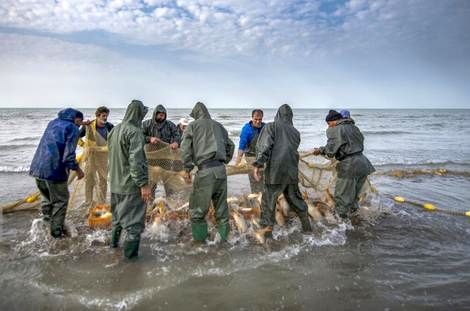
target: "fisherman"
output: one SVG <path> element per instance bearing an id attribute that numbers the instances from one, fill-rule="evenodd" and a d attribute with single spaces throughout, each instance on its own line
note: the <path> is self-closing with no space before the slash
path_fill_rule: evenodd
<path id="1" fill-rule="evenodd" d="M 76 148 L 79 135 L 79 127 L 83 119 L 83 114 L 79 111 L 71 108 L 67 108 L 58 113 L 58 118 L 50 121 L 40 141 L 32 161 L 29 174 L 35 178 L 37 186 L 42 196 L 42 215 L 44 220 L 50 222 L 50 232 L 52 237 L 57 238 L 61 238 L 66 234 L 64 224 L 69 197 L 68 186 L 68 182 L 70 171 L 75 171 L 78 179 L 84 178 L 84 173 L 80 168 L 76 159 Z"/>
<path id="2" fill-rule="evenodd" d="M 241 131 L 240 138 L 238 153 L 236 158 L 235 165 L 239 165 L 242 159 L 243 155 L 245 155 L 245 158 L 248 164 L 252 164 L 256 157 L 256 145 L 259 136 L 265 124 L 262 122 L 263 116 L 263 111 L 260 109 L 256 109 L 252 111 L 252 112 L 250 121 L 244 125 Z M 253 175 L 253 171 L 248 174 L 250 184 L 250 188 L 252 193 L 258 193 L 263 191 L 263 184 L 262 180 L 256 181 Z M 262 177 L 262 171 L 260 171 L 261 179 Z"/>
<path id="3" fill-rule="evenodd" d="M 149 185 L 147 161 L 144 150 L 145 140 L 142 129 L 142 121 L 148 110 L 140 100 L 133 100 L 128 106 L 122 123 L 115 126 L 108 136 L 109 160 L 109 172 L 111 196 L 112 227 L 111 238 L 111 247 L 116 249 L 119 245 L 119 241 L 122 229 L 127 230 L 126 239 L 124 243 L 124 256 L 129 259 L 136 258 L 138 254 L 141 233 L 143 232 L 145 224 L 146 204 L 152 198 L 151 189 Z"/>
<path id="4" fill-rule="evenodd" d="M 256 147 L 256 159 L 253 163 L 254 168 L 253 174 L 257 181 L 261 180 L 260 169 L 264 167 L 264 188 L 262 196 L 261 213 L 260 225 L 262 226 L 265 233 L 265 237 L 272 238 L 272 227 L 275 221 L 275 212 L 277 200 L 280 194 L 283 194 L 291 209 L 294 210 L 300 219 L 303 232 L 311 232 L 312 230 L 308 215 L 308 207 L 302 196 L 298 184 L 298 170 L 299 156 L 298 149 L 300 142 L 300 134 L 297 129 L 292 125 L 293 113 L 290 105 L 284 104 L 279 108 L 275 117 L 274 122 L 267 123 L 261 132 Z"/>
<path id="5" fill-rule="evenodd" d="M 145 137 L 146 143 L 154 145 L 157 150 L 164 148 L 167 144 L 173 150 L 179 149 L 180 135 L 177 126 L 171 121 L 167 119 L 167 109 L 162 105 L 158 105 L 154 110 L 152 118 L 143 122 L 143 130 Z M 176 194 L 178 190 L 171 186 L 170 180 L 163 180 L 166 197 L 170 197 Z M 169 169 L 165 167 L 166 161 L 157 160 L 156 164 L 164 169 Z M 154 193 L 156 185 L 152 190 Z"/>
<path id="6" fill-rule="evenodd" d="M 211 202 L 214 208 L 218 231 L 222 240 L 227 240 L 230 227 L 229 222 L 229 214 L 227 202 L 227 178 L 225 166 L 232 158 L 234 151 L 234 144 L 229 138 L 226 129 L 219 123 L 211 119 L 209 112 L 203 103 L 197 102 L 190 115 L 196 120 L 189 124 L 183 136 L 183 140 L 181 144 L 181 150 L 185 171 L 185 179 L 187 183 L 191 183 L 191 177 L 190 173 L 196 165 L 198 170 L 194 178 L 192 191 L 190 195 L 189 206 L 193 240 L 196 242 L 204 242 L 208 235 L 208 230 L 205 218 Z"/>
<path id="7" fill-rule="evenodd" d="M 326 146 L 314 149 L 314 155 L 325 155 L 330 158 L 334 158 L 340 162 L 336 166 L 337 174 L 334 197 L 336 214 L 343 219 L 350 218 L 353 213 L 357 211 L 359 207 L 358 203 L 360 191 L 368 176 L 375 171 L 369 160 L 363 154 L 364 144 L 363 146 L 364 138 L 359 129 L 350 118 L 344 119 L 344 116 L 334 110 L 330 110 L 325 119 L 328 125 L 326 132 L 327 138 L 327 142 Z"/>
<path id="8" fill-rule="evenodd" d="M 188 119 L 183 117 L 183 118 L 180 119 L 177 125 L 177 127 L 179 135 L 179 145 L 180 145 L 182 140 L 183 134 L 187 127 L 189 123 Z"/>
<path id="9" fill-rule="evenodd" d="M 97 185 L 96 193 L 96 203 L 101 204 L 106 203 L 108 165 L 107 142 L 108 133 L 112 130 L 113 124 L 107 121 L 110 112 L 108 108 L 104 106 L 96 108 L 95 114 L 96 118 L 91 121 L 83 122 L 83 125 L 80 130 L 80 137 L 86 137 L 84 142 L 81 138 L 79 141 L 79 145 L 85 148 L 85 152 L 87 153 L 87 158 L 85 170 L 85 206 L 91 206 L 93 199 L 94 189 Z"/>

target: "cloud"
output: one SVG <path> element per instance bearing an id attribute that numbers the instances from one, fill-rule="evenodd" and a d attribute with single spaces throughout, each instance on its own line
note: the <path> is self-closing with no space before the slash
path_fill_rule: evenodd
<path id="1" fill-rule="evenodd" d="M 469 25 L 469 2 L 454 0 L 445 1 L 371 0 L 332 1 L 276 0 L 252 1 L 243 0 L 237 1 L 200 0 L 196 1 L 180 0 L 116 0 L 112 1 L 98 0 L 23 1 L 3 0 L 0 5 L 0 26 L 56 33 L 64 33 L 97 30 L 119 35 L 128 42 L 146 45 L 165 45 L 177 49 L 191 50 L 220 55 L 232 55 L 319 56 L 329 53 L 342 54 L 352 52 L 364 52 L 368 49 L 394 47 L 396 42 L 410 46 L 423 44 L 432 45 L 427 39 L 437 27 L 443 32 L 440 38 L 457 35 L 445 31 Z M 467 42 L 465 50 L 469 49 Z"/>

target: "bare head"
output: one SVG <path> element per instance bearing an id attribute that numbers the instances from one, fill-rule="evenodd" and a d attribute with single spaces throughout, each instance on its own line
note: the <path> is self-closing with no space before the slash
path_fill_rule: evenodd
<path id="1" fill-rule="evenodd" d="M 104 127 L 107 122 L 107 119 L 109 115 L 109 110 L 107 107 L 103 106 L 99 107 L 98 107 L 95 113 L 97 125 L 100 127 Z"/>
<path id="2" fill-rule="evenodd" d="M 263 111 L 260 109 L 256 109 L 252 111 L 252 117 L 251 119 L 253 127 L 258 128 L 260 128 L 262 124 L 263 116 Z"/>

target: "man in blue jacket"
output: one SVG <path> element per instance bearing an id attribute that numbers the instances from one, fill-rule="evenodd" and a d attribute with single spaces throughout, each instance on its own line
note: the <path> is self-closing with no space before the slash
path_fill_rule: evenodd
<path id="1" fill-rule="evenodd" d="M 36 184 L 42 196 L 42 213 L 45 221 L 50 221 L 51 235 L 55 238 L 61 238 L 64 234 L 64 222 L 69 198 L 68 185 L 68 179 L 70 170 L 76 171 L 78 179 L 84 178 L 84 174 L 77 163 L 75 152 L 79 135 L 79 127 L 83 120 L 83 115 L 81 112 L 71 108 L 67 108 L 58 113 L 58 118 L 50 121 L 40 141 L 31 164 L 29 174 L 36 178 Z"/>
<path id="2" fill-rule="evenodd" d="M 252 164 L 256 157 L 256 145 L 260 134 L 265 124 L 262 122 L 263 116 L 263 111 L 259 109 L 252 110 L 252 117 L 250 121 L 243 126 L 240 136 L 239 148 L 235 164 L 235 165 L 239 165 L 244 154 L 245 158 L 248 164 Z M 256 181 L 254 177 L 252 172 L 248 173 L 250 184 L 250 188 L 252 193 L 257 193 L 263 191 L 263 181 Z M 260 171 L 260 175 L 262 180 L 262 171 Z"/>

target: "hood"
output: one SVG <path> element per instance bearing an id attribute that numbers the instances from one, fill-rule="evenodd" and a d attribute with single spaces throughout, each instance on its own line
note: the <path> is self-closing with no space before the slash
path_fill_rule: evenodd
<path id="1" fill-rule="evenodd" d="M 128 106 L 125 115 L 123 119 L 123 122 L 127 122 L 140 126 L 142 121 L 144 118 L 148 110 L 148 108 L 144 106 L 142 102 L 138 100 L 133 100 Z"/>
<path id="2" fill-rule="evenodd" d="M 205 105 L 201 102 L 197 102 L 199 103 L 196 103 L 190 115 L 190 116 L 196 120 L 203 118 L 210 119 L 211 119 L 211 117 L 208 110 Z"/>
<path id="3" fill-rule="evenodd" d="M 82 118 L 83 120 L 83 116 L 82 112 L 72 108 L 66 108 L 66 109 L 59 111 L 58 116 L 59 119 L 68 121 L 75 122 L 75 118 Z"/>
<path id="4" fill-rule="evenodd" d="M 165 116 L 164 120 L 168 119 L 167 118 L 167 112 L 166 108 L 162 105 L 157 105 L 155 109 L 154 110 L 152 120 L 156 122 L 156 117 L 157 113 L 163 112 L 164 114 L 165 112 Z"/>
<path id="5" fill-rule="evenodd" d="M 288 123 L 292 125 L 293 125 L 293 120 L 292 122 L 293 117 L 293 113 L 291 108 L 289 105 L 285 104 L 280 107 L 279 108 L 275 117 L 274 122 L 280 121 Z"/>

